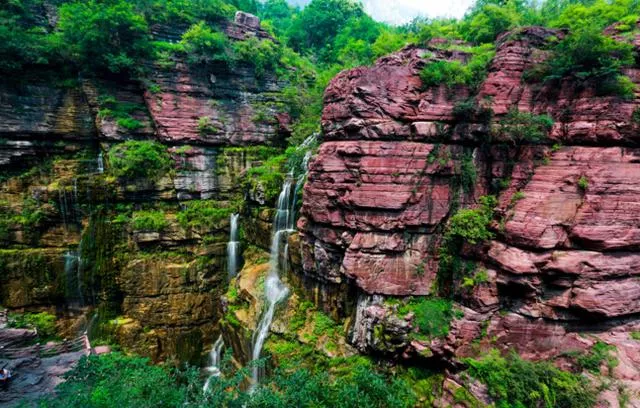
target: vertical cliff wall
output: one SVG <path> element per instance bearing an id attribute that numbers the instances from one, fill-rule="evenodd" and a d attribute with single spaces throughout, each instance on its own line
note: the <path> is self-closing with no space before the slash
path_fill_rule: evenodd
<path id="1" fill-rule="evenodd" d="M 638 125 L 634 117 L 639 100 L 597 95 L 593 89 L 565 79 L 553 85 L 527 82 L 523 74 L 548 56 L 547 40 L 561 38 L 565 33 L 533 27 L 501 35 L 488 75 L 475 95 L 463 86 L 423 88 L 419 73 L 426 63 L 437 60 L 465 60 L 471 57 L 458 47 L 447 49 L 435 42 L 427 49 L 410 47 L 377 61 L 373 67 L 357 68 L 337 75 L 326 90 L 323 117 L 323 137 L 318 156 L 311 162 L 300 222 L 303 273 L 321 281 L 348 282 L 361 292 L 351 340 L 363 352 L 403 354 L 406 358 L 434 357 L 455 366 L 461 357 L 474 355 L 489 348 L 514 349 L 527 358 L 560 360 L 565 352 L 587 349 L 599 340 L 614 346 L 620 363 L 614 375 L 634 390 L 638 387 L 639 344 L 630 337 L 640 326 L 637 300 L 640 281 L 637 276 L 640 171 Z M 459 287 L 455 299 L 461 311 L 445 338 L 420 341 L 410 336 L 411 316 L 397 320 L 393 296 L 438 295 L 439 251 L 449 221 L 459 208 L 478 208 L 480 195 L 495 194 L 499 200 L 490 229 L 494 238 L 480 245 L 464 245 L 456 255 L 466 267 L 471 284 Z M 501 120 L 512 109 L 551 116 L 555 122 L 543 143 L 516 143 L 495 130 Z M 637 85 L 640 79 L 635 65 L 623 71 Z M 473 109 L 462 110 L 472 97 Z M 477 284 L 472 280 L 480 274 L 484 278 Z"/>

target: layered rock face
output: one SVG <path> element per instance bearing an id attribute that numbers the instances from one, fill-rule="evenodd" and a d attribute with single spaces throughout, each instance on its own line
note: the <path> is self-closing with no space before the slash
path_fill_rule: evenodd
<path id="1" fill-rule="evenodd" d="M 477 353 L 477 347 L 515 348 L 526 358 L 554 358 L 569 350 L 587 350 L 597 339 L 616 346 L 621 365 L 614 374 L 632 389 L 638 389 L 640 378 L 637 343 L 629 335 L 640 327 L 638 298 L 640 283 L 637 275 L 640 175 L 638 124 L 632 118 L 638 101 L 596 95 L 594 89 L 579 87 L 568 79 L 552 86 L 524 81 L 523 74 L 549 55 L 544 46 L 548 37 L 562 37 L 564 33 L 534 27 L 501 36 L 487 77 L 473 98 L 475 105 L 492 110 L 495 124 L 512 109 L 551 116 L 555 122 L 545 145 L 519 145 L 499 137 L 490 138 L 491 124 L 479 117 L 477 110 L 460 117 L 459 105 L 471 95 L 466 87 L 423 89 L 418 72 L 430 60 L 466 60 L 464 52 L 409 47 L 377 61 L 373 67 L 357 68 L 337 75 L 326 90 L 323 117 L 324 138 L 317 156 L 311 163 L 300 223 L 303 272 L 320 280 L 353 283 L 369 300 L 359 302 L 357 315 L 372 328 L 367 335 L 355 326 L 352 341 L 360 350 L 438 356 L 455 365 L 456 358 Z M 465 316 L 454 321 L 448 338 L 421 345 L 409 340 L 405 321 L 395 321 L 392 309 L 378 295 L 436 295 L 434 287 L 438 271 L 438 250 L 450 216 L 460 207 L 476 207 L 480 195 L 497 194 L 499 202 L 492 228 L 495 238 L 479 246 L 465 248 L 459 256 L 487 276 L 487 281 L 466 291 L 458 300 Z M 372 333 L 376 325 L 397 340 L 391 346 Z M 636 66 L 624 71 L 636 84 L 640 78 Z"/>
<path id="2" fill-rule="evenodd" d="M 39 79 L 0 85 L 0 240 L 0 304 L 11 310 L 35 311 L 56 306 L 63 315 L 79 315 L 98 305 L 108 305 L 106 314 L 101 308 L 97 317 L 110 326 L 111 336 L 127 348 L 160 360 L 172 356 L 198 363 L 206 345 L 213 342 L 219 316 L 219 298 L 226 288 L 226 244 L 229 234 L 229 220 L 225 214 L 203 225 L 181 218 L 192 205 L 206 204 L 214 211 L 228 211 L 237 207 L 243 195 L 239 181 L 246 170 L 260 163 L 259 150 L 275 151 L 288 134 L 288 118 L 283 109 L 281 91 L 283 85 L 270 72 L 258 77 L 251 66 L 240 64 L 232 70 L 226 65 L 194 65 L 173 57 L 164 63 L 148 62 L 148 75 L 142 82 L 117 78 L 91 78 L 65 82 L 46 79 L 54 74 L 42 72 Z M 110 174 L 109 150 L 128 140 L 153 140 L 164 144 L 171 159 L 171 170 L 156 180 L 116 178 Z M 235 22 L 227 22 L 222 27 L 231 39 L 270 38 L 255 16 L 240 13 Z M 139 227 L 133 222 L 136 212 L 161 214 L 161 228 Z M 152 34 L 158 39 L 178 39 L 185 27 L 155 27 Z M 249 231 L 270 230 L 261 217 L 241 219 Z"/>

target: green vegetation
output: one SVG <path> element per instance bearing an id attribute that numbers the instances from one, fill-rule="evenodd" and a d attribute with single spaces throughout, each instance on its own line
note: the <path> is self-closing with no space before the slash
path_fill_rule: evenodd
<path id="1" fill-rule="evenodd" d="M 579 189 L 583 192 L 586 192 L 589 186 L 589 181 L 587 177 L 583 175 L 578 180 L 577 185 Z"/>
<path id="2" fill-rule="evenodd" d="M 474 270 L 476 266 L 472 263 L 463 263 L 459 257 L 462 246 L 466 243 L 473 245 L 480 244 L 494 236 L 489 227 L 493 218 L 493 210 L 497 204 L 497 199 L 492 196 L 482 196 L 480 200 L 480 206 L 473 209 L 460 209 L 450 218 L 449 223 L 444 233 L 442 243 L 439 251 L 438 288 L 443 295 L 451 295 L 457 282 Z"/>
<path id="3" fill-rule="evenodd" d="M 588 352 L 579 354 L 576 357 L 576 361 L 581 370 L 586 370 L 594 374 L 600 374 L 600 369 L 604 362 L 605 363 L 611 376 L 613 370 L 618 364 L 618 360 L 611 353 L 615 351 L 615 347 L 598 340 Z"/>
<path id="4" fill-rule="evenodd" d="M 404 316 L 410 313 L 414 315 L 413 319 L 414 325 L 419 330 L 418 337 L 429 339 L 445 337 L 449 333 L 449 329 L 451 321 L 455 316 L 452 301 L 440 298 L 414 297 L 409 300 L 406 304 L 402 304 L 398 309 L 399 314 Z"/>
<path id="5" fill-rule="evenodd" d="M 630 333 L 630 337 L 634 340 L 640 341 L 640 331 L 634 331 Z"/>
<path id="6" fill-rule="evenodd" d="M 432 87 L 441 84 L 445 84 L 448 88 L 452 88 L 458 85 L 465 85 L 470 87 L 474 92 L 484 79 L 486 75 L 487 68 L 495 53 L 493 45 L 489 44 L 465 49 L 463 49 L 471 54 L 466 64 L 459 61 L 444 61 L 442 60 L 431 62 L 424 67 L 420 74 L 424 87 Z"/>
<path id="7" fill-rule="evenodd" d="M 227 63 L 230 61 L 231 47 L 230 42 L 225 34 L 210 27 L 203 21 L 191 26 L 182 36 L 181 44 L 184 48 L 187 55 L 188 62 L 193 64 L 219 62 Z"/>
<path id="8" fill-rule="evenodd" d="M 169 224 L 165 217 L 164 211 L 158 210 L 156 211 L 134 211 L 132 219 L 132 226 L 134 230 L 147 231 L 152 231 L 159 232 L 165 229 Z"/>
<path id="9" fill-rule="evenodd" d="M 44 312 L 38 313 L 26 313 L 22 314 L 16 313 L 9 313 L 8 318 L 8 326 L 14 328 L 23 328 L 36 329 L 39 340 L 45 342 L 56 338 L 56 329 L 55 324 L 56 320 L 56 316 L 50 313 Z"/>
<path id="10" fill-rule="evenodd" d="M 111 172 L 117 177 L 127 178 L 131 179 L 138 178 L 145 178 L 156 180 L 162 176 L 170 169 L 171 163 L 171 159 L 168 154 L 165 146 L 159 143 L 151 141 L 136 141 L 130 140 L 115 146 L 109 151 L 108 155 Z"/>
<path id="11" fill-rule="evenodd" d="M 416 398 L 405 382 L 398 379 L 388 380 L 369 366 L 357 364 L 348 372 L 332 379 L 326 372 L 313 373 L 305 369 L 277 370 L 275 374 L 265 379 L 252 394 L 240 387 L 242 382 L 248 374 L 247 370 L 233 370 L 228 359 L 223 363 L 225 375 L 213 379 L 209 392 L 203 392 L 197 370 L 174 371 L 160 365 L 156 366 L 150 364 L 148 359 L 116 353 L 107 355 L 83 357 L 77 366 L 67 374 L 67 381 L 58 386 L 56 396 L 41 401 L 39 406 L 49 408 L 66 407 L 166 407 L 191 407 L 195 408 L 217 406 L 240 407 L 339 407 L 408 408 L 414 406 Z"/>
<path id="12" fill-rule="evenodd" d="M 479 360 L 468 359 L 464 360 L 469 366 L 469 374 L 487 385 L 490 395 L 496 400 L 498 408 L 521 407 L 537 408 L 542 407 L 551 408 L 592 407 L 596 404 L 597 391 L 584 376 L 563 371 L 548 362 L 530 362 L 522 359 L 513 353 L 506 358 L 499 355 L 498 351 L 494 350 Z"/>
<path id="13" fill-rule="evenodd" d="M 111 1 L 105 2 L 93 0 L 69 2 L 62 5 L 59 10 L 60 18 L 58 24 L 63 45 L 59 48 L 67 58 L 85 69 L 115 73 L 130 73 L 137 68 L 137 62 L 149 54 L 148 25 L 144 17 L 138 13 L 134 5 L 129 2 L 121 1 Z"/>
<path id="14" fill-rule="evenodd" d="M 228 219 L 230 215 L 234 212 L 234 208 L 226 207 L 219 207 L 219 203 L 215 201 L 200 200 L 186 202 L 183 209 L 177 215 L 178 221 L 183 228 L 188 229 L 208 229 L 219 228 L 222 221 Z"/>
<path id="15" fill-rule="evenodd" d="M 527 112 L 521 112 L 514 108 L 507 113 L 503 119 L 498 122 L 493 131 L 496 136 L 509 140 L 516 144 L 521 143 L 539 143 L 545 140 L 554 123 L 553 119 L 547 115 L 537 115 Z"/>

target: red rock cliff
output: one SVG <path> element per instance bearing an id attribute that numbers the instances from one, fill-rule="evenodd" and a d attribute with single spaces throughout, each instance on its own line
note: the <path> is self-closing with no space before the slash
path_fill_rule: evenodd
<path id="1" fill-rule="evenodd" d="M 631 119 L 639 101 L 597 96 L 592 89 L 581 89 L 568 80 L 555 87 L 525 83 L 522 73 L 547 56 L 542 46 L 549 36 L 560 36 L 564 33 L 534 27 L 501 36 L 488 75 L 475 98 L 476 103 L 491 108 L 497 120 L 515 106 L 521 111 L 550 115 L 555 120 L 547 145 L 515 146 L 500 140 L 486 142 L 490 126 L 472 117 L 454 117 L 454 106 L 470 96 L 463 86 L 451 91 L 444 86 L 423 90 L 418 72 L 429 59 L 465 59 L 465 53 L 410 47 L 377 61 L 375 65 L 339 73 L 326 90 L 323 117 L 323 140 L 317 157 L 311 162 L 300 223 L 304 272 L 323 281 L 351 281 L 366 295 L 432 295 L 438 266 L 438 249 L 447 220 L 458 207 L 474 207 L 480 195 L 499 192 L 498 222 L 494 225 L 495 239 L 463 256 L 488 272 L 489 282 L 473 289 L 461 302 L 466 317 L 456 321 L 447 341 L 429 346 L 435 354 L 460 356 L 470 353 L 470 342 L 481 337 L 482 326 L 495 341 L 494 346 L 517 349 L 524 357 L 549 358 L 571 349 L 584 349 L 594 342 L 576 335 L 587 332 L 617 347 L 621 363 L 615 374 L 637 389 L 640 378 L 640 345 L 630 340 L 629 333 L 640 328 L 640 271 L 640 155 L 638 125 Z M 358 320 L 386 324 L 374 302 L 358 308 Z M 624 71 L 635 83 L 640 82 L 640 69 L 631 66 Z M 453 181 L 474 173 L 472 185 Z M 352 340 L 361 348 L 376 347 L 359 343 L 357 332 Z M 415 347 L 404 342 L 398 349 Z"/>

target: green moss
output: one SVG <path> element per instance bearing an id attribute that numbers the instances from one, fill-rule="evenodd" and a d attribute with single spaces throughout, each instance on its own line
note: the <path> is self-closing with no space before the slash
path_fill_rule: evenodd
<path id="1" fill-rule="evenodd" d="M 640 331 L 634 331 L 630 333 L 630 337 L 634 340 L 640 341 Z"/>
<path id="2" fill-rule="evenodd" d="M 335 335 L 339 328 L 338 324 L 335 322 L 328 316 L 323 313 L 318 311 L 314 316 L 314 323 L 313 334 L 317 336 L 321 336 L 326 335 L 331 337 Z"/>

